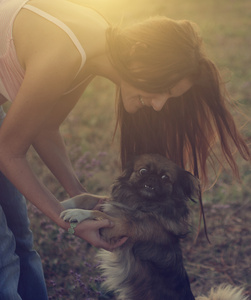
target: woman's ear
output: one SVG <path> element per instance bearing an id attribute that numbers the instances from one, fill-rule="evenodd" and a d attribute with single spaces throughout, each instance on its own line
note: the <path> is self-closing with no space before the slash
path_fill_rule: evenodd
<path id="1" fill-rule="evenodd" d="M 143 51 L 147 49 L 147 45 L 144 43 L 140 42 L 136 42 L 131 48 L 130 52 L 130 56 L 132 56 Z"/>

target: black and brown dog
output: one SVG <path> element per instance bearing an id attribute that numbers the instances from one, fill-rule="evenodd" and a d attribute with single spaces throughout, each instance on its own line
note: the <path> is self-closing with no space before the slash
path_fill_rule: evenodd
<path id="1" fill-rule="evenodd" d="M 106 279 L 105 286 L 116 293 L 119 300 L 194 300 L 189 281 L 183 262 L 180 239 L 186 235 L 189 229 L 188 220 L 189 211 L 188 206 L 189 200 L 198 198 L 200 194 L 199 181 L 190 173 L 180 168 L 174 163 L 159 155 L 147 155 L 138 156 L 125 170 L 113 185 L 111 195 L 102 206 L 102 211 L 92 210 L 101 198 L 90 194 L 84 194 L 62 202 L 66 210 L 62 214 L 62 218 L 67 221 L 81 222 L 86 219 L 93 219 L 108 218 L 115 223 L 115 227 L 102 229 L 101 233 L 104 239 L 112 243 L 123 236 L 130 237 L 123 245 L 112 252 L 101 250 L 99 256 L 103 273 Z M 217 289 L 213 289 L 208 297 L 198 297 L 197 300 L 245 300 L 241 289 L 226 286 L 222 286 Z"/>

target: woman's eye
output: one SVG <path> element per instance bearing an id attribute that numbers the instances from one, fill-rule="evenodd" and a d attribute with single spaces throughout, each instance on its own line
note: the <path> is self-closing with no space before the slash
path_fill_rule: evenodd
<path id="1" fill-rule="evenodd" d="M 143 168 L 139 170 L 139 174 L 142 175 L 146 174 L 148 171 L 147 169 Z"/>

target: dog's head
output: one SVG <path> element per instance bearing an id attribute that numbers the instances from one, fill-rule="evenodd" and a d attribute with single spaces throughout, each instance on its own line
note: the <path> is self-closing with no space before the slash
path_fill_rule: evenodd
<path id="1" fill-rule="evenodd" d="M 134 190 L 138 195 L 146 200 L 159 199 L 161 202 L 161 198 L 170 196 L 182 198 L 198 199 L 200 191 L 199 181 L 190 173 L 180 168 L 174 163 L 161 155 L 155 154 L 145 154 L 135 158 L 128 166 L 120 178 L 119 181 L 128 188 Z"/>
<path id="2" fill-rule="evenodd" d="M 145 154 L 135 158 L 128 166 L 114 184 L 112 191 L 112 197 L 113 201 L 118 202 L 138 214 L 142 213 L 148 213 L 152 216 L 155 216 L 158 220 L 166 229 L 176 235 L 183 236 L 187 231 L 187 219 L 189 214 L 188 203 L 188 199 L 196 199 L 200 200 L 200 189 L 199 180 L 190 173 L 179 167 L 174 163 L 161 155 L 155 154 Z"/>

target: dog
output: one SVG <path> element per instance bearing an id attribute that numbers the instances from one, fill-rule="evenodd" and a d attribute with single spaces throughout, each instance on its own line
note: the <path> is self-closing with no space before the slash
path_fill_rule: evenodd
<path id="1" fill-rule="evenodd" d="M 98 255 L 101 261 L 101 268 L 106 279 L 104 284 L 107 289 L 115 292 L 118 300 L 194 300 L 195 298 L 191 290 L 188 276 L 183 264 L 182 252 L 180 245 L 180 239 L 185 237 L 190 230 L 188 219 L 189 214 L 188 201 L 200 198 L 200 187 L 199 180 L 190 173 L 179 167 L 174 163 L 166 158 L 157 154 L 146 154 L 137 157 L 128 165 L 122 174 L 113 184 L 110 197 L 104 200 L 100 210 L 92 210 L 102 199 L 102 197 L 90 194 L 83 194 L 61 202 L 65 209 L 60 216 L 66 221 L 73 222 L 81 222 L 86 219 L 109 219 L 116 225 L 112 228 L 101 228 L 101 235 L 106 241 L 113 243 L 124 236 L 129 237 L 125 243 L 111 252 L 100 250 Z M 221 286 L 217 289 L 212 289 L 208 297 L 199 297 L 195 300 L 247 300 L 241 289 L 228 286 Z"/>

